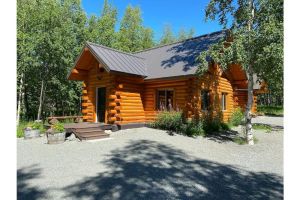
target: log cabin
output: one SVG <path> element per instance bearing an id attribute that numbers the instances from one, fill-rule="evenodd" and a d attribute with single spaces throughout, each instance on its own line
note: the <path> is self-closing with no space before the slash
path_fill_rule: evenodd
<path id="1" fill-rule="evenodd" d="M 218 41 L 226 36 L 225 30 L 203 35 L 175 43 L 160 46 L 133 53 L 128 53 L 89 42 L 85 44 L 73 67 L 68 76 L 69 80 L 83 81 L 82 92 L 82 108 L 83 120 L 86 122 L 103 122 L 109 124 L 147 123 L 153 121 L 160 110 L 182 110 L 187 118 L 192 118 L 195 114 L 194 106 L 198 105 L 200 109 L 200 114 L 209 112 L 215 115 L 219 114 L 224 122 L 228 121 L 235 108 L 240 107 L 244 110 L 247 102 L 247 75 L 243 69 L 238 65 L 232 65 L 226 71 L 222 71 L 220 67 L 212 65 L 206 73 L 199 77 L 196 73 L 198 65 L 196 59 L 198 55 L 212 44 Z M 261 90 L 261 86 L 255 76 L 254 95 L 254 104 L 251 112 L 256 113 L 256 101 L 257 93 Z"/>

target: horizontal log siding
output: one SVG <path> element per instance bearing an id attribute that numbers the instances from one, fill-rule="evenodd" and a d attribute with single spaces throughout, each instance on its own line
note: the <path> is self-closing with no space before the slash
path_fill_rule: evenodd
<path id="1" fill-rule="evenodd" d="M 223 121 L 227 122 L 230 118 L 234 108 L 239 107 L 245 108 L 247 101 L 247 93 L 244 91 L 233 91 L 232 85 L 228 79 L 221 77 L 219 72 L 210 71 L 210 74 L 205 74 L 200 78 L 196 77 L 182 78 L 167 80 L 144 81 L 141 77 L 136 77 L 124 75 L 116 75 L 105 72 L 99 72 L 96 66 L 90 69 L 88 75 L 88 79 L 84 81 L 82 93 L 82 110 L 84 122 L 94 122 L 96 119 L 96 87 L 106 87 L 107 102 L 106 109 L 107 107 L 105 122 L 122 124 L 140 122 L 151 122 L 157 117 L 156 100 L 157 91 L 161 89 L 172 89 L 174 92 L 174 98 L 173 107 L 182 110 L 188 118 L 192 118 L 195 114 L 191 102 L 192 99 L 196 100 L 199 106 L 201 105 L 200 98 L 200 90 L 207 89 L 211 91 L 211 102 L 213 115 L 220 114 Z M 227 93 L 226 111 L 221 111 L 222 93 Z M 254 101 L 253 112 L 256 112 L 256 95 Z"/>
<path id="2" fill-rule="evenodd" d="M 115 87 L 114 75 L 111 74 L 105 71 L 101 73 L 98 69 L 98 64 L 92 67 L 91 67 L 88 73 L 88 78 L 84 83 L 83 90 L 83 94 L 82 94 L 84 99 L 82 102 L 82 108 L 83 120 L 86 122 L 95 122 L 96 120 L 96 88 L 101 87 L 105 87 L 106 89 L 106 108 L 105 119 L 105 123 L 110 123 L 108 113 L 109 109 L 109 101 L 108 97 L 113 94 L 113 90 Z"/>
<path id="3" fill-rule="evenodd" d="M 238 108 L 238 107 L 242 108 L 243 111 L 245 111 L 247 103 L 247 95 L 248 97 L 247 91 L 235 90 L 233 94 L 234 100 L 234 108 Z M 257 96 L 255 93 L 253 96 L 253 105 L 251 111 L 252 113 L 256 113 L 257 111 Z"/>
<path id="4" fill-rule="evenodd" d="M 116 77 L 117 84 L 116 82 L 117 87 L 116 89 L 115 96 L 117 97 L 114 102 L 116 103 L 116 106 L 112 111 L 117 118 L 117 119 L 116 123 L 121 124 L 133 123 L 140 122 L 145 122 L 145 115 L 143 102 L 141 92 L 142 94 L 143 88 L 143 79 L 139 77 L 119 76 Z"/>
<path id="5" fill-rule="evenodd" d="M 219 82 L 218 89 L 220 103 L 219 106 L 222 106 L 222 93 L 226 93 L 226 110 L 222 110 L 223 120 L 224 122 L 228 122 L 233 112 L 234 105 L 233 96 L 233 89 L 230 82 L 225 78 L 221 77 L 219 77 L 218 84 Z"/>
<path id="6" fill-rule="evenodd" d="M 146 121 L 149 122 L 153 121 L 156 117 L 158 112 L 156 106 L 157 102 L 157 91 L 159 90 L 168 89 L 172 89 L 174 92 L 174 99 L 173 106 L 174 108 L 178 107 L 181 110 L 185 110 L 188 93 L 189 92 L 188 87 L 188 79 L 186 78 L 180 78 L 182 79 L 166 80 L 161 80 L 145 82 L 144 87 L 143 96 L 142 96 L 145 113 Z"/>

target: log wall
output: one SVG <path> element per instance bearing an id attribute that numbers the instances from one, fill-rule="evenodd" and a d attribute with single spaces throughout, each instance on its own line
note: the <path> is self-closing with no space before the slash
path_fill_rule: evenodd
<path id="1" fill-rule="evenodd" d="M 239 107 L 245 108 L 247 99 L 247 91 L 242 91 L 234 90 L 234 87 L 224 74 L 220 73 L 217 69 L 211 70 L 200 78 L 194 76 L 165 80 L 145 80 L 141 77 L 109 73 L 104 70 L 99 70 L 99 64 L 97 63 L 89 69 L 86 79 L 83 84 L 82 97 L 82 106 L 83 120 L 86 122 L 96 122 L 96 88 L 101 87 L 106 87 L 106 106 L 105 123 L 112 123 L 121 124 L 141 122 L 150 122 L 154 120 L 157 114 L 157 94 L 158 90 L 170 89 L 174 92 L 173 108 L 183 111 L 186 117 L 190 118 L 194 117 L 196 112 L 195 106 L 199 107 L 200 115 L 204 115 L 201 109 L 201 90 L 210 90 L 210 95 L 211 111 L 214 116 L 220 116 L 226 123 L 230 118 L 234 108 Z M 226 93 L 226 110 L 221 110 L 222 93 Z M 256 113 L 256 95 L 254 98 L 254 105 L 252 111 Z"/>
<path id="2" fill-rule="evenodd" d="M 140 77 L 132 77 L 124 75 L 116 75 L 116 86 L 113 104 L 109 113 L 116 118 L 114 123 L 121 124 L 141 122 L 145 122 L 145 116 L 144 107 L 141 94 L 143 90 L 143 83 L 142 85 L 143 79 Z"/>

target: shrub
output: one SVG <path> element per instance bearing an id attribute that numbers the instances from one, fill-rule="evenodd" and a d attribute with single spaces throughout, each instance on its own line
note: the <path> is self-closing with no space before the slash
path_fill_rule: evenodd
<path id="1" fill-rule="evenodd" d="M 183 126 L 183 119 L 182 112 L 172 111 L 162 111 L 161 113 L 160 111 L 155 120 L 151 125 L 153 128 L 157 128 L 171 131 L 178 132 L 180 131 L 182 126 Z"/>
<path id="2" fill-rule="evenodd" d="M 60 133 L 65 131 L 64 126 L 62 123 L 58 122 L 59 123 L 55 123 L 52 127 L 52 128 L 55 134 L 56 133 Z"/>
<path id="3" fill-rule="evenodd" d="M 230 128 L 228 124 L 224 123 L 218 118 L 208 119 L 210 118 L 207 118 L 203 119 L 203 129 L 205 133 L 206 134 L 210 134 L 221 131 L 229 130 Z"/>
<path id="4" fill-rule="evenodd" d="M 229 121 L 229 125 L 230 124 L 234 126 L 237 126 L 241 124 L 244 118 L 244 113 L 243 113 L 241 108 L 236 108 L 238 109 L 235 109 Z"/>
<path id="5" fill-rule="evenodd" d="M 181 132 L 188 136 L 194 136 L 203 135 L 204 133 L 203 129 L 202 124 L 203 123 L 199 122 L 192 120 L 194 121 L 189 121 L 185 124 L 182 126 L 182 130 Z"/>
<path id="6" fill-rule="evenodd" d="M 43 127 L 43 126 L 42 122 L 38 122 L 34 121 L 36 122 L 31 122 L 27 123 L 27 124 L 26 128 L 33 129 L 33 130 L 42 129 Z"/>

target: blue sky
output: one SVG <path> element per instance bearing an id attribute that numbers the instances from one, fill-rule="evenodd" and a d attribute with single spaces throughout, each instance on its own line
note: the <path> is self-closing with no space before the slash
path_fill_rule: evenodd
<path id="1" fill-rule="evenodd" d="M 139 6 L 142 11 L 143 24 L 147 27 L 150 27 L 154 30 L 155 38 L 157 41 L 162 35 L 163 28 L 165 24 L 169 24 L 172 26 L 173 32 L 177 33 L 181 27 L 188 31 L 191 27 L 195 29 L 195 36 L 216 31 L 223 29 L 222 28 L 217 21 L 212 22 L 212 21 L 205 22 L 205 8 L 209 0 L 108 0 L 118 9 L 118 22 L 122 17 L 127 5 L 131 4 L 133 6 Z M 103 5 L 103 0 L 82 0 L 82 5 L 88 16 L 95 15 L 99 15 Z"/>

